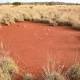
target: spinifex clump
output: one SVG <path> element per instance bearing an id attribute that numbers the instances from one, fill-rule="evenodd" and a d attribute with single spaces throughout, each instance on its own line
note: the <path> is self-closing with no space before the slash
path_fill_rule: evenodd
<path id="1" fill-rule="evenodd" d="M 33 80 L 33 77 L 31 73 L 25 73 L 24 78 L 23 76 L 23 80 Z"/>
<path id="2" fill-rule="evenodd" d="M 80 80 L 80 64 L 75 64 L 71 66 L 66 73 L 67 78 L 70 80 Z"/>
<path id="3" fill-rule="evenodd" d="M 7 54 L 7 52 L 2 48 L 4 48 L 2 43 L 1 42 L 0 55 L 0 80 L 14 80 L 14 77 L 12 77 L 16 74 L 18 74 L 18 70 L 19 71 L 17 66 L 13 59 L 5 54 Z"/>
<path id="4" fill-rule="evenodd" d="M 62 70 L 63 72 L 64 64 L 63 66 L 59 65 L 59 67 L 56 65 L 54 60 L 52 61 L 50 60 L 47 65 L 48 66 L 43 67 L 43 75 L 42 73 L 43 77 L 43 80 L 65 80 L 64 76 L 62 74 Z"/>

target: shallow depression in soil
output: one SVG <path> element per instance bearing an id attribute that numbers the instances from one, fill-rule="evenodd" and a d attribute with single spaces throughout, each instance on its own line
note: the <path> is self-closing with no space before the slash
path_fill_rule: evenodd
<path id="1" fill-rule="evenodd" d="M 52 59 L 56 61 L 56 63 L 58 63 L 62 65 L 66 65 L 64 66 L 67 67 L 76 61 L 76 62 L 80 61 L 80 32 L 78 31 L 77 31 L 62 27 L 52 27 L 48 26 L 45 24 L 36 23 L 26 22 L 22 22 L 20 23 L 12 24 L 8 26 L 2 26 L 2 28 L 0 28 L 0 39 L 4 44 L 6 47 L 6 49 L 10 51 L 10 55 L 13 57 L 20 67 L 21 71 L 23 71 L 24 72 L 27 68 L 33 72 L 38 71 L 34 69 L 36 69 L 40 68 L 46 64 L 49 56 L 50 55 Z"/>

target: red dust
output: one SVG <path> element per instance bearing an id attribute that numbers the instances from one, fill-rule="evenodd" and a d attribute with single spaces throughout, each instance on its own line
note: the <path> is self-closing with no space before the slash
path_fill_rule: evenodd
<path id="1" fill-rule="evenodd" d="M 48 56 L 48 55 L 55 60 L 57 64 L 64 65 L 66 67 L 68 67 L 76 61 L 77 62 L 79 62 L 80 60 L 80 32 L 75 30 L 72 30 L 68 28 L 62 27 L 51 27 L 45 24 L 36 23 L 26 22 L 19 22 L 21 23 L 12 24 L 8 26 L 2 26 L 0 29 L 0 40 L 4 42 L 3 43 L 7 46 L 6 47 L 10 52 L 10 56 L 14 58 L 14 59 L 17 63 L 19 66 L 21 71 L 23 72 L 28 71 L 32 71 L 30 72 L 35 73 L 39 72 L 40 68 L 41 68 L 47 64 Z"/>

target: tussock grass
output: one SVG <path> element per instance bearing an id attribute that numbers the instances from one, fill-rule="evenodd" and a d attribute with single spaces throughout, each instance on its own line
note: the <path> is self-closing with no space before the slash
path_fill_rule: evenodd
<path id="1" fill-rule="evenodd" d="M 68 5 L 50 5 L 52 6 L 46 5 L 21 5 L 17 6 L 9 5 L 4 5 L 0 6 L 0 22 L 1 24 L 5 24 L 10 25 L 8 24 L 14 23 L 20 21 L 29 21 L 40 22 L 47 23 L 54 26 L 57 25 L 63 25 L 71 27 L 76 29 L 80 29 L 80 12 L 79 14 L 80 10 L 80 6 L 78 5 L 70 5 L 72 6 Z"/>
<path id="2" fill-rule="evenodd" d="M 42 74 L 43 80 L 65 80 L 65 76 L 64 78 L 63 73 L 64 65 L 58 65 L 56 61 L 53 59 L 52 60 L 50 56 L 48 59 L 47 65 L 42 68 L 43 72 Z"/>
<path id="3" fill-rule="evenodd" d="M 14 80 L 15 78 L 14 79 L 16 73 L 17 75 L 18 73 L 18 68 L 16 64 L 12 58 L 8 57 L 7 57 L 3 56 L 5 57 L 0 57 L 0 80 Z"/>
<path id="4" fill-rule="evenodd" d="M 31 73 L 25 73 L 23 79 L 24 80 L 33 80 L 33 77 Z"/>
<path id="5" fill-rule="evenodd" d="M 60 72 L 55 69 L 51 69 L 51 68 L 50 64 L 47 68 L 43 68 L 43 75 L 42 73 L 43 77 L 43 80 L 65 80 L 65 77 L 60 73 L 62 72 Z"/>
<path id="6" fill-rule="evenodd" d="M 15 78 L 15 74 L 19 74 L 19 70 L 18 67 L 12 58 L 6 55 L 8 52 L 3 49 L 4 47 L 2 42 L 1 41 L 0 48 L 0 80 L 15 80 L 14 76 Z"/>
<path id="7" fill-rule="evenodd" d="M 75 64 L 73 65 L 68 69 L 66 73 L 66 78 L 67 76 L 68 80 L 80 80 L 80 64 Z"/>

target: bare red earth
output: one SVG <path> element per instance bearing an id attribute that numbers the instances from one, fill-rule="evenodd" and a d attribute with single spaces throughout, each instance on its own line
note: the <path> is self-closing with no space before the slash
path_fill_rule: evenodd
<path id="1" fill-rule="evenodd" d="M 11 51 L 10 52 L 10 54 L 18 64 L 19 65 L 22 72 L 25 72 L 26 70 L 31 71 L 34 73 L 34 72 L 38 72 L 39 70 L 37 69 L 39 69 L 47 64 L 48 56 L 49 54 L 56 62 L 57 63 L 58 63 L 62 65 L 65 65 L 65 67 L 69 67 L 70 65 L 74 63 L 74 62 L 76 58 L 76 62 L 79 62 L 80 60 L 80 31 L 77 31 L 62 27 L 52 27 L 48 26 L 45 24 L 34 23 L 28 22 L 22 22 L 20 23 L 12 24 L 8 26 L 2 26 L 2 28 L 0 28 L 0 40 L 3 41 L 3 42 L 6 46 L 7 50 Z"/>

